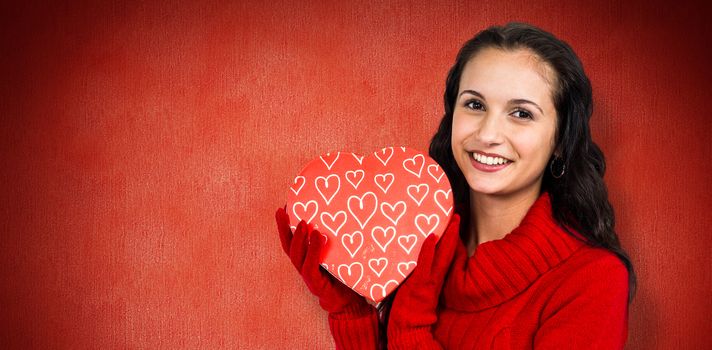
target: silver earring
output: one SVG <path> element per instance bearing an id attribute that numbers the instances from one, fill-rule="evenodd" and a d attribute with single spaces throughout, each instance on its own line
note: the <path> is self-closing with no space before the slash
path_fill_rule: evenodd
<path id="1" fill-rule="evenodd" d="M 564 175 L 565 171 L 566 165 L 562 158 L 558 156 L 555 156 L 550 163 L 550 171 L 552 175 L 555 179 L 559 179 L 560 178 Z M 560 172 L 557 174 L 554 169 L 554 163 L 557 163 L 557 161 L 560 161 Z M 557 168 L 559 167 L 557 164 Z"/>

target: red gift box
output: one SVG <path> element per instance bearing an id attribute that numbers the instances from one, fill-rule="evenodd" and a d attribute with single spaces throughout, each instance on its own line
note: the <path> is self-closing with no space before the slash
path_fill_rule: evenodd
<path id="1" fill-rule="evenodd" d="M 345 152 L 328 153 L 310 161 L 295 178 L 288 196 L 287 209 L 293 228 L 302 219 L 314 225 L 327 239 L 326 250 L 321 258 L 322 266 L 334 276 L 359 294 L 375 302 L 379 302 L 394 290 L 410 273 L 416 265 L 421 246 L 427 236 L 431 234 L 441 236 L 453 214 L 453 202 L 450 184 L 443 170 L 433 159 L 422 153 L 406 147 L 386 147 L 365 157 Z"/>

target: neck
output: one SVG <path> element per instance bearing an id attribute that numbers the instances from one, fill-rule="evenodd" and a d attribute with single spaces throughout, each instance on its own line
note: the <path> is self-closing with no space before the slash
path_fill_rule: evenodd
<path id="1" fill-rule="evenodd" d="M 530 208 L 539 196 L 540 188 L 536 187 L 531 190 L 525 191 L 504 196 L 483 194 L 470 191 L 470 221 L 469 228 L 470 238 L 468 244 L 468 251 L 471 255 L 474 251 L 477 245 L 489 241 L 501 239 L 517 227 L 520 223 Z"/>

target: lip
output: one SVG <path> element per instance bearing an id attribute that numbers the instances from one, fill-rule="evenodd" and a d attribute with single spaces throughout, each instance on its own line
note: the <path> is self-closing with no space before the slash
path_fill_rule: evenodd
<path id="1" fill-rule="evenodd" d="M 486 156 L 494 157 L 498 157 L 502 158 L 507 159 L 507 158 L 500 155 L 487 153 L 478 151 L 474 152 L 469 152 L 468 155 L 470 159 L 472 166 L 476 169 L 485 172 L 496 172 L 501 170 L 505 168 L 513 162 L 511 161 L 503 164 L 491 165 L 483 164 L 475 160 L 473 154 L 476 153 Z"/>

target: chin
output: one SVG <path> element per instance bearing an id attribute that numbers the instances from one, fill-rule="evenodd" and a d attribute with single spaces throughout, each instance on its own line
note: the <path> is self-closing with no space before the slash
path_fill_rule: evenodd
<path id="1" fill-rule="evenodd" d="M 490 181 L 474 178 L 475 179 L 468 179 L 467 181 L 471 191 L 480 194 L 484 194 L 493 195 L 502 193 L 503 187 L 499 184 L 492 183 Z"/>

